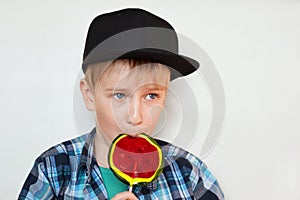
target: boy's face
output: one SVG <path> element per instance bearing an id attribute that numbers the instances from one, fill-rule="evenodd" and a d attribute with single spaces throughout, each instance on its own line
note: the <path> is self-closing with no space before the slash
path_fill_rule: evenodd
<path id="1" fill-rule="evenodd" d="M 149 73 L 146 71 L 138 70 L 139 66 L 131 69 L 126 64 L 122 66 L 117 66 L 118 63 L 105 72 L 95 88 L 94 100 L 96 115 L 97 128 L 108 141 L 112 141 L 117 136 L 122 133 L 125 133 L 134 136 L 140 133 L 151 135 L 157 123 L 164 105 L 166 95 L 167 87 L 166 81 L 158 79 L 159 74 Z"/>

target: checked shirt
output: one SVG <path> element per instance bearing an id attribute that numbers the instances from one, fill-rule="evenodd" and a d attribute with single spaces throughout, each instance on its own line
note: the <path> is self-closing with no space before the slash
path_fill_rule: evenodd
<path id="1" fill-rule="evenodd" d="M 62 143 L 51 148 L 38 157 L 35 162 L 33 167 L 24 184 L 18 199 L 99 199 L 103 200 L 108 199 L 107 194 L 97 162 L 93 156 L 94 138 L 96 132 L 95 127 L 90 133 Z M 224 199 L 224 196 L 218 183 L 202 161 L 191 154 L 173 145 L 163 141 L 157 140 L 163 152 L 164 158 L 164 166 L 162 174 L 156 180 L 149 184 L 142 186 L 138 185 L 134 187 L 133 192 L 140 200 L 168 200 L 191 199 L 211 200 Z"/>

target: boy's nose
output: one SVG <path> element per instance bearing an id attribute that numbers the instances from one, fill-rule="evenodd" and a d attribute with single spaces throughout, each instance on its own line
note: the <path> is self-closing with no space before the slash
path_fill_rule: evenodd
<path id="1" fill-rule="evenodd" d="M 132 99 L 129 101 L 128 116 L 128 123 L 132 124 L 133 125 L 141 125 L 143 121 L 142 109 L 141 102 L 137 101 L 139 100 Z"/>

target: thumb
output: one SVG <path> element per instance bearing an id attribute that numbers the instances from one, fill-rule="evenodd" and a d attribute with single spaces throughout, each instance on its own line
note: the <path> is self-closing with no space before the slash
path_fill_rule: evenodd
<path id="1" fill-rule="evenodd" d="M 111 200 L 138 200 L 138 199 L 132 192 L 126 191 L 124 192 L 118 193 L 118 194 L 114 196 Z"/>

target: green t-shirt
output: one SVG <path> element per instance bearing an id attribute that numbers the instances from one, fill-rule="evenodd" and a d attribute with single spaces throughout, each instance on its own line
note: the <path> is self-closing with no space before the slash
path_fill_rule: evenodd
<path id="1" fill-rule="evenodd" d="M 110 170 L 112 169 L 100 167 L 100 171 L 104 182 L 104 185 L 106 189 L 108 194 L 108 198 L 110 199 L 116 195 L 117 194 L 121 192 L 128 191 L 128 185 L 123 182 L 115 176 L 115 174 Z"/>

